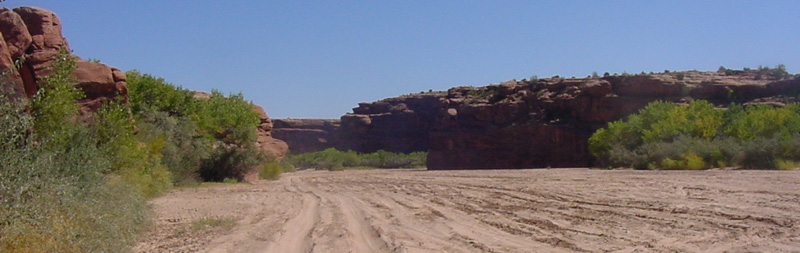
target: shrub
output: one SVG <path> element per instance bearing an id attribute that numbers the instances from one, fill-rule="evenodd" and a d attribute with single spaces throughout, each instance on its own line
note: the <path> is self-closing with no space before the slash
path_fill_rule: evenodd
<path id="1" fill-rule="evenodd" d="M 734 158 L 735 163 L 738 164 L 744 168 L 751 169 L 777 169 L 777 159 L 776 154 L 778 154 L 780 149 L 780 144 L 773 139 L 765 138 L 758 138 L 742 143 L 741 149 Z"/>
<path id="2" fill-rule="evenodd" d="M 82 92 L 71 84 L 75 81 L 70 76 L 76 66 L 74 60 L 65 49 L 61 49 L 50 67 L 52 74 L 44 77 L 38 84 L 40 89 L 32 96 L 30 105 L 35 127 L 42 138 L 51 137 L 51 141 L 60 142 L 65 142 L 66 136 L 58 136 L 62 133 L 69 135 L 67 129 L 76 127 L 75 117 L 80 109 L 76 103 L 76 101 L 84 96 Z"/>
<path id="3" fill-rule="evenodd" d="M 148 111 L 140 115 L 138 136 L 145 141 L 152 142 L 162 143 L 161 148 L 162 164 L 166 166 L 172 176 L 172 181 L 175 186 L 189 186 L 198 184 L 200 177 L 198 171 L 204 159 L 209 157 L 212 147 L 210 140 L 197 134 L 197 128 L 194 122 L 187 117 L 170 116 L 167 112 L 155 111 Z"/>
<path id="4" fill-rule="evenodd" d="M 265 179 L 271 180 L 275 180 L 279 179 L 283 171 L 280 162 L 275 160 L 274 160 L 264 163 L 260 166 L 259 175 L 260 178 Z"/>
<path id="5" fill-rule="evenodd" d="M 106 172 L 112 171 L 111 160 L 104 151 L 97 146 L 99 139 L 96 133 L 85 125 L 71 120 L 75 115 L 56 110 L 54 114 L 47 114 L 53 110 L 40 110 L 32 117 L 24 112 L 24 105 L 12 102 L 0 95 L 0 146 L 3 150 L 0 154 L 0 203 L 0 252 L 100 252 L 123 251 L 133 245 L 147 218 L 146 212 L 147 208 L 143 198 L 131 185 Z M 37 127 L 37 132 L 33 131 L 35 124 L 50 120 L 35 118 L 51 116 L 71 119 L 60 126 L 38 124 L 54 131 L 43 134 Z M 54 108 L 52 103 L 61 104 L 62 100 L 46 98 L 37 101 L 39 108 Z M 39 94 L 54 94 L 46 89 L 64 87 L 62 83 L 43 86 Z"/>
<path id="6" fill-rule="evenodd" d="M 211 96 L 206 99 L 198 99 L 197 109 L 192 116 L 197 124 L 199 129 L 200 134 L 215 138 L 222 141 L 227 144 L 235 144 L 240 146 L 254 142 L 256 139 L 256 129 L 260 122 L 260 118 L 250 102 L 246 101 L 241 94 L 232 94 L 226 97 L 218 91 L 213 90 Z"/>
<path id="7" fill-rule="evenodd" d="M 139 135 L 143 142 L 158 144 L 162 162 L 173 176 L 172 182 L 178 185 L 193 185 L 200 178 L 213 181 L 220 181 L 229 177 L 241 179 L 242 173 L 248 173 L 262 161 L 263 157 L 253 145 L 256 140 L 256 129 L 260 122 L 259 114 L 253 110 L 253 105 L 240 94 L 224 95 L 214 89 L 210 97 L 195 99 L 192 92 L 166 82 L 165 80 L 135 71 L 128 71 L 128 82 L 131 107 L 134 115 L 141 122 Z"/>
<path id="8" fill-rule="evenodd" d="M 254 169 L 257 165 L 261 164 L 265 159 L 258 149 L 252 144 L 241 147 L 233 145 L 226 145 L 221 143 L 217 143 L 215 148 L 211 153 L 209 157 L 203 160 L 199 172 L 202 179 L 209 181 L 221 181 L 227 178 L 234 178 L 240 181 L 244 179 L 243 176 L 250 173 L 255 172 Z"/>
<path id="9" fill-rule="evenodd" d="M 304 168 L 311 168 L 331 170 L 342 170 L 346 168 L 364 167 L 379 168 L 403 168 L 424 167 L 427 154 L 426 152 L 414 152 L 407 154 L 389 152 L 382 150 L 372 153 L 364 154 L 360 154 L 353 151 L 341 151 L 331 148 L 322 151 L 297 155 L 289 155 L 286 160 L 297 167 Z"/>
<path id="10" fill-rule="evenodd" d="M 122 104 L 113 101 L 100 108 L 96 116 L 97 120 L 94 125 L 99 137 L 100 146 L 110 159 L 114 173 L 120 174 L 120 178 L 128 183 L 138 187 L 139 191 L 146 197 L 154 197 L 164 192 L 172 186 L 170 173 L 161 162 L 161 149 L 164 145 L 164 139 L 154 139 L 146 140 L 134 138 L 133 133 L 134 128 L 128 107 Z"/>
<path id="11" fill-rule="evenodd" d="M 150 111 L 159 111 L 169 113 L 170 115 L 187 116 L 191 115 L 196 110 L 194 98 L 191 91 L 180 88 L 167 82 L 162 78 L 158 78 L 147 74 L 143 74 L 135 70 L 126 72 L 127 81 L 126 79 L 131 108 L 134 114 L 139 114 Z"/>
<path id="12" fill-rule="evenodd" d="M 727 111 L 717 110 L 707 101 L 693 101 L 687 107 L 664 102 L 656 102 L 649 104 L 636 114 L 629 116 L 627 120 L 610 122 L 607 127 L 597 131 L 589 138 L 589 151 L 597 157 L 596 162 L 600 165 L 632 167 L 638 169 L 676 168 L 701 169 L 713 166 L 721 167 L 732 166 L 754 169 L 774 169 L 778 167 L 776 160 L 800 160 L 800 104 L 791 104 L 783 108 L 776 108 L 764 105 L 747 106 L 731 105 Z"/>
<path id="13" fill-rule="evenodd" d="M 782 160 L 777 160 L 777 165 L 778 169 L 783 170 L 792 170 L 800 168 L 800 161 L 786 160 L 780 159 Z"/>

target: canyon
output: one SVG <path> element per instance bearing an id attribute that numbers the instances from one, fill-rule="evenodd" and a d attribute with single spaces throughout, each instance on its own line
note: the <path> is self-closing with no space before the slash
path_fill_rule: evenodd
<path id="1" fill-rule="evenodd" d="M 593 159 L 588 149 L 588 139 L 593 132 L 612 121 L 621 119 L 639 110 L 649 103 L 657 100 L 684 103 L 697 99 L 707 100 L 722 109 L 731 103 L 784 105 L 796 101 L 800 90 L 800 80 L 779 67 L 738 70 L 722 69 L 716 72 L 689 71 L 642 74 L 619 74 L 580 78 L 555 77 L 530 80 L 512 80 L 482 87 L 462 86 L 447 90 L 406 95 L 368 103 L 361 103 L 339 119 L 277 119 L 273 131 L 276 137 L 289 143 L 290 152 L 301 153 L 331 148 L 361 152 L 373 152 L 377 150 L 400 152 L 428 151 L 427 169 L 486 169 L 564 167 L 585 167 L 593 165 Z"/>
<path id="2" fill-rule="evenodd" d="M 298 154 L 332 148 L 368 153 L 380 150 L 406 153 L 420 151 L 428 151 L 427 165 L 429 169 L 490 169 L 513 168 L 576 167 L 593 166 L 593 159 L 588 150 L 587 140 L 592 133 L 612 121 L 621 119 L 656 100 L 684 103 L 698 99 L 708 100 L 722 109 L 730 103 L 765 103 L 779 106 L 796 101 L 800 88 L 800 79 L 779 68 L 766 68 L 735 70 L 721 68 L 718 72 L 690 71 L 592 76 L 581 78 L 554 77 L 528 80 L 513 80 L 481 87 L 461 86 L 442 91 L 424 92 L 362 103 L 339 119 L 271 119 L 261 106 L 253 106 L 260 116 L 257 135 L 259 148 L 279 158 L 290 152 Z M 0 8 L 0 70 L 6 80 L 1 87 L 4 94 L 13 98 L 29 98 L 36 93 L 43 78 L 51 73 L 50 66 L 60 50 L 70 51 L 69 44 L 62 34 L 60 19 L 51 11 L 34 7 L 19 7 L 14 9 Z M 123 71 L 96 61 L 88 61 L 71 54 L 77 64 L 72 77 L 76 80 L 75 85 L 86 94 L 79 102 L 83 114 L 97 111 L 102 104 L 112 100 L 127 101 L 126 75 Z"/>

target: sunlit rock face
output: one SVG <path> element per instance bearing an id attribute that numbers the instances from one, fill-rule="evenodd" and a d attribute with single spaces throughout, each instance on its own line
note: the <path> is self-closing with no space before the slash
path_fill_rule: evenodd
<path id="1" fill-rule="evenodd" d="M 16 98 L 33 96 L 39 88 L 39 83 L 43 77 L 51 74 L 50 66 L 60 50 L 70 51 L 68 41 L 62 36 L 62 23 L 55 13 L 41 8 L 24 6 L 12 9 L 0 8 L 0 30 L 3 40 L 0 44 L 0 70 L 5 75 L 2 90 L 7 96 Z M 76 68 L 72 76 L 76 81 L 75 85 L 87 95 L 79 101 L 83 113 L 96 112 L 102 104 L 110 100 L 118 99 L 127 103 L 127 90 L 125 73 L 120 70 L 98 62 L 86 61 L 75 55 L 70 55 L 75 59 Z"/>

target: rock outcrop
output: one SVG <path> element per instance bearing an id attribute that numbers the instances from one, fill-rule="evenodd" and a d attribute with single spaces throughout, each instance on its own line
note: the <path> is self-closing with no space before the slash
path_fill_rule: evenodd
<path id="1" fill-rule="evenodd" d="M 259 126 L 257 128 L 257 144 L 262 151 L 268 152 L 274 155 L 281 160 L 285 156 L 288 151 L 289 147 L 286 142 L 279 139 L 274 138 L 272 134 L 273 122 L 268 116 L 262 107 L 254 104 L 254 110 L 259 114 L 260 122 Z"/>
<path id="2" fill-rule="evenodd" d="M 373 152 L 381 150 L 406 153 L 418 151 L 425 151 L 429 149 L 429 133 L 439 117 L 440 99 L 445 93 L 441 92 L 431 92 L 386 99 L 371 103 L 360 103 L 358 107 L 353 109 L 353 113 L 349 113 L 341 117 L 340 138 L 343 142 L 335 146 L 341 149 L 363 152 Z"/>
<path id="3" fill-rule="evenodd" d="M 0 9 L 0 30 L 3 39 L 0 43 L 0 70 L 4 76 L 2 91 L 9 97 L 32 97 L 39 88 L 39 83 L 43 77 L 51 74 L 49 67 L 61 49 L 69 52 L 69 44 L 62 34 L 62 24 L 56 14 L 48 10 L 34 7 L 19 7 L 12 10 L 5 8 Z M 73 54 L 76 64 L 76 68 L 72 76 L 77 81 L 75 85 L 85 92 L 86 96 L 78 102 L 84 113 L 96 111 L 104 102 L 118 98 L 127 103 L 127 90 L 125 74 L 120 70 L 101 63 L 85 61 Z"/>
<path id="4" fill-rule="evenodd" d="M 353 109 L 354 112 L 344 115 L 339 119 L 275 119 L 274 136 L 289 143 L 291 153 L 296 154 L 319 151 L 330 148 L 368 153 L 380 150 L 407 153 L 419 151 L 427 151 L 429 147 L 429 134 L 433 125 L 439 119 L 440 99 L 447 93 L 443 92 L 431 92 L 386 99 L 371 103 L 360 103 L 358 107 Z"/>
<path id="5" fill-rule="evenodd" d="M 759 69 L 738 71 L 704 72 L 692 71 L 635 75 L 611 75 L 603 77 L 571 78 L 554 77 L 536 80 L 508 81 L 500 84 L 481 87 L 454 87 L 445 92 L 433 92 L 409 95 L 368 103 L 362 103 L 350 113 L 342 116 L 340 128 L 325 132 L 326 147 L 363 152 L 371 152 L 381 149 L 396 152 L 428 151 L 428 169 L 478 169 L 564 167 L 584 167 L 592 165 L 593 160 L 588 150 L 588 139 L 595 130 L 605 126 L 608 122 L 620 119 L 639 110 L 652 101 L 660 100 L 685 103 L 695 99 L 705 99 L 723 108 L 731 103 L 766 103 L 778 106 L 798 100 L 800 92 L 800 80 L 778 69 Z M 296 142 L 311 148 L 310 141 L 293 141 L 303 139 L 314 140 L 322 133 L 315 131 L 297 131 L 295 135 L 284 135 L 294 151 Z M 297 121 L 287 128 L 304 129 L 304 121 Z M 284 131 L 280 127 L 276 125 L 277 131 Z"/>
<path id="6" fill-rule="evenodd" d="M 334 148 L 342 142 L 339 136 L 340 120 L 336 119 L 273 119 L 274 126 L 272 133 L 274 137 L 286 141 L 292 154 L 299 154 L 320 151 L 329 148 Z"/>
<path id="7" fill-rule="evenodd" d="M 442 100 L 439 122 L 432 122 L 429 154 L 427 162 L 430 169 L 524 168 L 547 167 L 584 167 L 592 165 L 592 158 L 588 150 L 588 139 L 594 131 L 604 126 L 611 121 L 620 119 L 639 110 L 652 101 L 659 100 L 683 103 L 696 99 L 705 99 L 721 107 L 732 103 L 760 103 L 767 102 L 778 104 L 795 101 L 800 93 L 800 79 L 784 79 L 785 75 L 773 69 L 733 73 L 701 72 L 694 71 L 643 75 L 610 76 L 599 78 L 550 78 L 533 81 L 511 81 L 480 88 L 464 87 L 452 88 Z"/>

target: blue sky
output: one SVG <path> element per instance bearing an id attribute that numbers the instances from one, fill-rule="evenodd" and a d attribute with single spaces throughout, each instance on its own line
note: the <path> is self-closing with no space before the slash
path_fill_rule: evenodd
<path id="1" fill-rule="evenodd" d="M 64 33 L 76 55 L 96 59 L 124 70 L 137 69 L 189 89 L 208 91 L 215 88 L 226 93 L 242 92 L 246 98 L 264 107 L 272 118 L 337 118 L 362 102 L 432 89 L 441 90 L 463 85 L 479 86 L 532 76 L 586 76 L 593 72 L 630 73 L 670 70 L 715 70 L 721 65 L 731 68 L 784 65 L 791 73 L 800 72 L 800 3 L 795 1 L 374 1 L 64 1 L 6 0 L 0 6 L 12 7 L 24 5 L 38 6 L 56 12 L 64 24 Z"/>

